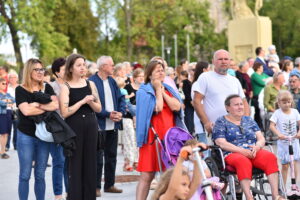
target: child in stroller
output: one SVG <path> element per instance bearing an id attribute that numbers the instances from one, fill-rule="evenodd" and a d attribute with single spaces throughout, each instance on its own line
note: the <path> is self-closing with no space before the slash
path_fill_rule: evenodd
<path id="1" fill-rule="evenodd" d="M 169 168 L 161 177 L 157 187 L 152 197 L 152 200 L 161 200 L 178 199 L 185 200 L 190 199 L 197 189 L 201 182 L 201 176 L 199 171 L 199 167 L 196 161 L 193 161 L 196 167 L 194 169 L 192 181 L 190 181 L 187 171 L 184 170 L 183 163 L 184 161 L 189 159 L 189 157 L 192 153 L 192 146 L 186 146 L 181 149 L 175 167 L 173 168 Z M 206 145 L 202 143 L 197 144 L 202 148 L 207 149 Z"/>

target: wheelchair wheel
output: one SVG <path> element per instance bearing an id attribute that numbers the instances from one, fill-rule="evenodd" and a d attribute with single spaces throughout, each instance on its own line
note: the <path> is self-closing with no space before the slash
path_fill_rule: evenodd
<path id="1" fill-rule="evenodd" d="M 210 157 L 207 157 L 205 160 L 206 163 L 211 173 L 212 178 L 213 176 L 220 177 L 220 173 L 217 165 L 215 161 L 215 160 Z"/>

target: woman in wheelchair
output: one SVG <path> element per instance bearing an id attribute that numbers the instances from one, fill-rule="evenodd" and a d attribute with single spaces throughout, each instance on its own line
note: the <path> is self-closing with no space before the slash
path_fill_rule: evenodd
<path id="1" fill-rule="evenodd" d="M 247 116 L 244 116 L 244 107 L 242 99 L 239 95 L 229 95 L 225 101 L 225 106 L 228 114 L 219 118 L 216 122 L 213 131 L 212 138 L 217 145 L 223 150 L 226 164 L 232 167 L 236 172 L 242 188 L 247 200 L 252 200 L 254 199 L 250 191 L 250 185 L 252 177 L 252 167 L 260 169 L 266 174 L 270 184 L 273 200 L 280 200 L 285 199 L 278 195 L 278 168 L 276 156 L 272 153 L 263 149 L 265 144 L 265 140 L 258 126 L 254 120 Z"/>

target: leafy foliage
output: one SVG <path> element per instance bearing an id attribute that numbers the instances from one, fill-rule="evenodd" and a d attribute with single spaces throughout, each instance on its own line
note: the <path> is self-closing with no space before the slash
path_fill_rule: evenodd
<path id="1" fill-rule="evenodd" d="M 110 42 L 110 46 L 105 49 L 109 52 L 115 52 L 113 56 L 119 60 L 137 60 L 141 62 L 147 62 L 149 58 L 155 55 L 161 55 L 161 35 L 165 35 L 165 46 L 174 46 L 173 35 L 177 33 L 178 43 L 178 58 L 187 57 L 186 52 L 186 35 L 189 34 L 190 38 L 190 43 L 191 59 L 194 60 L 201 58 L 206 59 L 210 58 L 212 51 L 218 48 L 226 48 L 225 32 L 218 34 L 214 32 L 214 25 L 209 17 L 208 9 L 209 5 L 206 1 L 182 0 L 165 0 L 161 1 L 151 0 L 125 0 L 123 4 L 115 0 L 111 0 L 109 5 L 115 5 L 117 10 L 115 18 L 117 22 L 118 31 L 113 36 Z M 132 48 L 127 44 L 132 43 Z M 171 65 L 175 63 L 171 60 Z"/>
<path id="2" fill-rule="evenodd" d="M 276 45 L 279 56 L 283 56 L 288 55 L 294 57 L 294 58 L 300 55 L 300 50 L 298 47 L 300 40 L 300 35 L 299 31 L 300 25 L 300 5 L 298 0 L 285 0 L 284 2 L 275 0 L 265 0 L 264 5 L 261 11 L 261 15 L 270 17 L 272 21 L 273 43 Z"/>

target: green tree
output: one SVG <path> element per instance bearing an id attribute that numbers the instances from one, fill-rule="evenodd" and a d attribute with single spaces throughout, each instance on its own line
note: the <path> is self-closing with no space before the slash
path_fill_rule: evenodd
<path id="1" fill-rule="evenodd" d="M 282 56 L 287 55 L 294 57 L 298 57 L 300 54 L 299 44 L 300 42 L 300 34 L 298 30 L 300 29 L 300 5 L 298 0 L 285 0 L 284 2 L 275 0 L 265 0 L 263 7 L 260 13 L 263 16 L 269 16 L 272 21 L 272 25 L 273 43 L 276 45 L 278 54 L 282 57 Z"/>
<path id="2" fill-rule="evenodd" d="M 226 45 L 225 33 L 217 34 L 214 31 L 214 26 L 209 16 L 208 10 L 209 4 L 206 2 L 190 0 L 165 0 L 161 1 L 149 0 L 126 0 L 121 3 L 117 0 L 105 1 L 108 2 L 116 2 L 109 5 L 115 5 L 116 12 L 115 19 L 117 23 L 117 32 L 113 35 L 109 46 L 107 50 L 114 48 L 114 57 L 120 60 L 137 60 L 143 62 L 147 62 L 152 56 L 161 54 L 161 36 L 165 34 L 166 42 L 166 46 L 173 46 L 173 35 L 177 33 L 178 39 L 178 51 L 179 58 L 186 57 L 186 35 L 189 34 L 190 36 L 191 55 L 193 60 L 199 58 L 206 59 L 210 57 L 211 51 L 218 47 L 224 48 Z"/>
<path id="3" fill-rule="evenodd" d="M 99 26 L 99 22 L 98 18 L 94 16 L 91 7 L 90 2 L 85 0 L 78 0 L 74 1 L 70 0 L 60 0 L 59 7 L 53 12 L 55 13 L 52 18 L 54 30 L 59 33 L 63 34 L 69 38 L 69 45 L 67 49 L 70 54 L 75 47 L 78 51 L 89 59 L 93 60 L 96 59 L 99 53 L 99 49 L 100 45 L 99 40 L 100 35 Z"/>
<path id="4" fill-rule="evenodd" d="M 55 13 L 53 11 L 56 7 L 58 0 L 46 0 L 42 1 L 38 0 L 0 0 L 0 10 L 1 14 L 0 19 L 0 25 L 3 33 L 1 36 L 2 38 L 10 34 L 11 36 L 17 62 L 17 65 L 22 69 L 23 65 L 23 61 L 20 49 L 20 33 L 24 33 L 33 39 L 31 44 L 32 48 L 36 49 L 39 57 L 44 60 L 46 64 L 52 61 L 52 59 L 62 54 L 65 54 L 65 48 L 68 44 L 67 38 L 66 36 L 55 31 L 52 25 L 52 17 Z M 6 27 L 8 27 L 9 32 L 5 32 Z"/>

